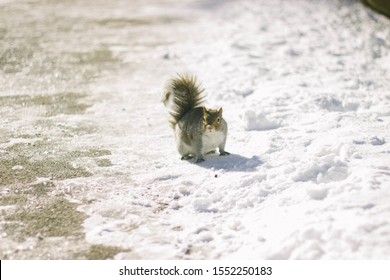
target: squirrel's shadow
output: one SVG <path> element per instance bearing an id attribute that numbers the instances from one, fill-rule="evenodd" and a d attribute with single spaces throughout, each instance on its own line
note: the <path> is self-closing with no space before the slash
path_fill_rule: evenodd
<path id="1" fill-rule="evenodd" d="M 224 156 L 214 155 L 209 155 L 205 157 L 205 161 L 197 164 L 201 167 L 209 169 L 223 170 L 233 172 L 254 172 L 258 166 L 262 165 L 263 161 L 257 156 L 253 156 L 249 158 L 236 154 L 232 154 Z M 193 160 L 189 160 L 192 162 L 193 164 Z"/>

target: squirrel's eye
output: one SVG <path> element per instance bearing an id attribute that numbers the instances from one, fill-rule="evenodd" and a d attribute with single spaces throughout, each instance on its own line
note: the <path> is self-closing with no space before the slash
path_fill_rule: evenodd
<path id="1" fill-rule="evenodd" d="M 220 123 L 220 118 L 217 118 L 217 123 Z"/>

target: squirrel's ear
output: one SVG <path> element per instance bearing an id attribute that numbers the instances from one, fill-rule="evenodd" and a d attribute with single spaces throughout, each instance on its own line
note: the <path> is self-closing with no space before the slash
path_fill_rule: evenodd
<path id="1" fill-rule="evenodd" d="M 203 112 L 204 114 L 208 113 L 208 111 L 206 107 L 203 107 Z"/>
<path id="2" fill-rule="evenodd" d="M 221 106 L 218 110 L 218 113 L 221 114 L 222 114 L 223 110 Z"/>

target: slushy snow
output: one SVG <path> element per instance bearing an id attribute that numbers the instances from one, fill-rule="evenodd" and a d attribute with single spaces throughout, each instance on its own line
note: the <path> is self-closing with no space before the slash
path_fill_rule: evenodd
<path id="1" fill-rule="evenodd" d="M 56 13 L 92 21 L 106 22 L 102 29 L 80 29 L 79 38 L 60 46 L 54 39 L 48 43 L 53 52 L 58 48 L 88 49 L 103 45 L 113 53 L 118 65 L 101 71 L 99 77 L 84 86 L 93 105 L 81 119 L 70 117 L 59 124 L 70 126 L 89 121 L 98 125 L 96 132 L 73 140 L 69 146 L 98 145 L 113 152 L 108 158 L 114 165 L 91 177 L 71 179 L 59 182 L 60 186 L 75 190 L 72 199 L 81 203 L 86 199 L 91 202 L 78 208 L 89 216 L 83 225 L 87 243 L 120 246 L 128 251 L 116 254 L 115 259 L 389 259 L 390 252 L 390 21 L 370 10 L 357 1 L 313 1 L 309 0 L 291 1 L 154 1 L 150 4 L 117 0 L 94 2 L 92 9 L 78 2 L 67 10 L 60 4 Z M 168 123 L 168 114 L 161 101 L 165 83 L 177 73 L 194 73 L 207 91 L 207 106 L 214 108 L 222 106 L 229 130 L 226 148 L 230 156 L 206 155 L 205 162 L 181 161 L 175 147 L 174 134 Z M 12 82 L 3 80 L 3 90 L 12 89 Z M 41 88 L 35 81 L 22 86 Z M 79 77 L 69 77 L 71 82 L 77 84 Z M 143 18 L 155 20 L 141 24 Z M 125 25 L 135 17 L 134 25 Z"/>

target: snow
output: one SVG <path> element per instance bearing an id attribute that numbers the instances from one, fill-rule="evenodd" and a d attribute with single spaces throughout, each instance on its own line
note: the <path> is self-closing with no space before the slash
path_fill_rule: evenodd
<path id="1" fill-rule="evenodd" d="M 98 0 L 92 9 L 78 1 L 71 10 L 56 12 L 92 20 L 106 20 L 113 25 L 100 29 L 80 30 L 79 41 L 70 41 L 70 47 L 83 51 L 103 46 L 112 52 L 119 63 L 101 71 L 95 80 L 81 85 L 93 105 L 85 115 L 60 119 L 59 123 L 68 126 L 76 126 L 81 123 L 93 123 L 97 128 L 92 134 L 76 137 L 67 144 L 73 147 L 96 145 L 112 151 L 107 157 L 114 164 L 103 171 L 90 168 L 95 176 L 62 180 L 58 186 L 72 190 L 72 197 L 82 203 L 79 209 L 89 215 L 83 225 L 87 243 L 118 246 L 129 250 L 115 255 L 116 259 L 387 259 L 390 251 L 390 32 L 388 19 L 369 10 L 357 1 L 286 1 L 182 1 L 179 5 L 174 1 L 154 1 L 149 4 L 129 4 L 125 1 L 115 0 L 108 4 Z M 205 162 L 181 161 L 176 149 L 173 132 L 168 123 L 168 113 L 160 101 L 166 80 L 181 72 L 195 73 L 206 89 L 208 106 L 215 108 L 222 106 L 229 130 L 226 148 L 230 156 L 206 155 Z M 61 73 L 69 79 L 70 86 L 64 82 L 44 89 L 50 78 L 40 84 L 30 77 L 19 82 L 21 92 L 32 87 L 49 94 L 55 89 L 78 88 L 81 77 Z M 149 24 L 124 25 L 136 9 L 137 18 L 155 19 Z M 5 81 L 0 95 L 7 95 L 17 83 L 16 77 L 14 81 Z M 48 47 L 54 52 L 57 47 L 66 48 L 51 40 Z"/>
<path id="2" fill-rule="evenodd" d="M 249 110 L 245 112 L 245 126 L 244 126 L 246 130 L 266 130 L 275 129 L 279 127 L 279 125 L 278 124 L 267 119 L 265 115 L 261 113 L 256 114 L 253 110 Z"/>

